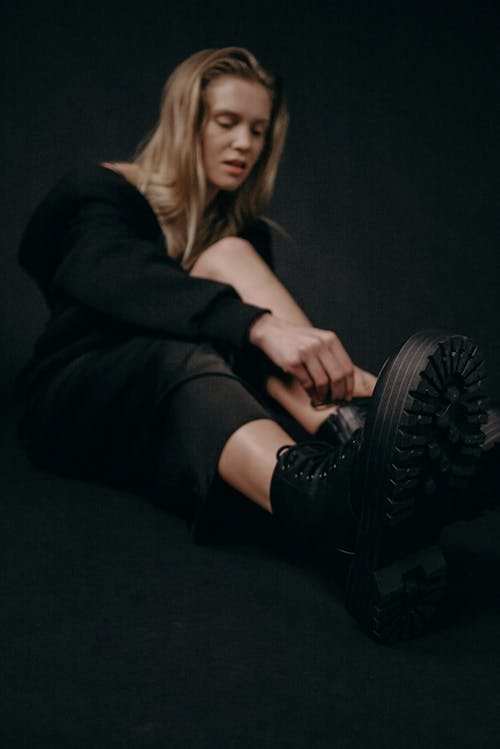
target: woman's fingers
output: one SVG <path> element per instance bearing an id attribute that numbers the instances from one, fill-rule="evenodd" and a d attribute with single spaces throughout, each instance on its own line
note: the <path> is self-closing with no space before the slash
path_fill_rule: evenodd
<path id="1" fill-rule="evenodd" d="M 355 380 L 354 369 L 353 369 L 352 373 L 347 375 L 346 380 L 346 392 L 345 399 L 349 401 L 351 400 L 354 394 L 354 384 Z"/>
<path id="2" fill-rule="evenodd" d="M 313 329 L 299 347 L 296 360 L 289 371 L 296 377 L 311 399 L 312 405 L 318 405 L 338 400 L 351 400 L 354 388 L 354 367 L 350 358 L 336 335 L 332 332 Z"/>
<path id="3" fill-rule="evenodd" d="M 290 374 L 299 382 L 313 403 L 321 404 L 331 400 L 330 380 L 326 372 L 318 360 L 313 357 L 304 357 L 305 361 L 301 360 L 297 361 L 286 370 Z"/>
<path id="4" fill-rule="evenodd" d="M 275 317 L 272 313 L 260 317 L 249 332 L 249 341 L 263 350 L 275 364 L 285 372 L 296 378 L 314 403 L 322 403 L 342 399 L 351 399 L 356 387 L 353 364 L 337 335 L 332 331 L 290 323 Z"/>
<path id="5" fill-rule="evenodd" d="M 306 390 L 311 400 L 320 404 L 332 399 L 332 384 L 328 372 L 326 371 L 320 358 L 313 356 L 309 356 L 305 364 L 305 368 L 309 374 L 313 384 Z"/>
<path id="6" fill-rule="evenodd" d="M 287 372 L 290 374 L 297 380 L 312 400 L 314 399 L 316 390 L 313 378 L 311 376 L 306 366 L 302 364 L 297 364 Z"/>
<path id="7" fill-rule="evenodd" d="M 354 387 L 354 366 L 349 356 L 338 338 L 335 334 L 329 332 L 325 341 L 326 345 L 320 354 L 320 359 L 330 381 L 331 398 L 336 399 L 342 399 L 351 400 Z"/>
<path id="8" fill-rule="evenodd" d="M 356 366 L 354 368 L 354 388 L 353 395 L 356 397 L 371 397 L 377 381 L 377 377 L 368 371 L 363 370 Z"/>

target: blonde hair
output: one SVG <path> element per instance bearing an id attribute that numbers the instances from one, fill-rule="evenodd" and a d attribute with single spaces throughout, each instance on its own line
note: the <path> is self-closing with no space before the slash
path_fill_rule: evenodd
<path id="1" fill-rule="evenodd" d="M 236 234 L 259 216 L 272 195 L 279 162 L 283 150 L 288 123 L 288 115 L 279 78 L 265 70 L 252 53 L 241 47 L 201 50 L 182 62 L 167 79 L 162 94 L 160 116 L 155 129 L 139 146 L 133 161 L 139 168 L 138 188 L 148 200 L 156 214 L 166 239 L 169 254 L 180 262 L 185 269 L 190 269 L 197 257 L 208 245 L 225 236 Z M 206 185 L 200 137 L 206 114 L 204 92 L 210 82 L 223 75 L 231 75 L 260 83 L 269 91 L 272 104 L 270 125 L 267 131 L 265 144 L 259 159 L 246 180 L 236 192 L 219 192 L 206 211 Z"/>

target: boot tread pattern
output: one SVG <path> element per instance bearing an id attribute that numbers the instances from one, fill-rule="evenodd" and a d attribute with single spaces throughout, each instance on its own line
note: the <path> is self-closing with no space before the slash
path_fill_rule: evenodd
<path id="1" fill-rule="evenodd" d="M 446 588 L 446 564 L 438 545 L 447 507 L 445 498 L 456 493 L 466 498 L 464 491 L 475 472 L 484 439 L 482 427 L 487 420 L 486 399 L 483 392 L 484 362 L 478 347 L 468 337 L 432 331 L 413 335 L 382 370 L 373 397 L 373 407 L 368 415 L 363 438 L 363 458 L 360 469 L 360 492 L 362 507 L 356 554 L 351 565 L 347 588 L 347 606 L 371 635 L 380 641 L 391 642 L 419 635 L 427 629 Z"/>
<path id="2" fill-rule="evenodd" d="M 469 340 L 457 336 L 440 343 L 437 351 L 428 356 L 427 364 L 422 372 L 416 389 L 410 391 L 405 402 L 396 439 L 396 460 L 392 463 L 389 483 L 390 493 L 386 500 L 386 514 L 389 523 L 399 523 L 413 512 L 413 502 L 409 498 L 418 484 L 428 497 L 447 485 L 455 489 L 465 489 L 475 472 L 484 437 L 481 427 L 487 420 L 486 401 L 482 389 L 482 384 L 485 374 L 484 362 L 477 346 Z M 415 454 L 414 447 L 423 447 L 429 458 L 422 470 L 415 468 L 415 464 L 422 464 L 420 454 Z M 408 473 L 413 467 L 412 481 L 408 483 Z"/>

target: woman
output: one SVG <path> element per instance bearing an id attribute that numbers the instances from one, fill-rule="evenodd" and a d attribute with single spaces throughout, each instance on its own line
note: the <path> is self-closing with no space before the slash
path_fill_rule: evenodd
<path id="1" fill-rule="evenodd" d="M 272 272 L 269 226 L 260 216 L 271 195 L 287 128 L 287 111 L 278 81 L 244 48 L 199 51 L 183 62 L 166 81 L 158 125 L 131 162 L 95 164 L 67 175 L 38 207 L 24 234 L 19 260 L 41 286 L 52 316 L 20 381 L 26 404 L 19 431 L 29 457 L 40 466 L 80 476 L 154 489 L 192 513 L 196 530 L 210 511 L 209 499 L 224 484 L 275 516 L 273 522 L 294 545 L 342 551 L 352 558 L 347 583 L 347 606 L 369 632 L 383 641 L 417 633 L 428 619 L 444 585 L 444 562 L 436 547 L 443 524 L 461 515 L 451 485 L 465 484 L 481 456 L 482 424 L 486 418 L 481 387 L 484 367 L 476 346 L 465 336 L 415 335 L 385 367 L 379 381 L 353 363 L 335 332 L 315 328 Z M 296 444 L 269 404 L 279 404 L 310 437 Z"/>

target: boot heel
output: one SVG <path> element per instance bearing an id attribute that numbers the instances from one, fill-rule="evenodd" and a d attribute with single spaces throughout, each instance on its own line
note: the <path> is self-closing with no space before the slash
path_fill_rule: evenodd
<path id="1" fill-rule="evenodd" d="M 347 607 L 371 636 L 381 642 L 389 643 L 414 637 L 423 633 L 431 620 L 446 588 L 446 563 L 439 547 L 433 546 L 408 556 L 380 569 L 370 572 L 357 569 L 356 560 L 353 561 L 347 587 Z"/>

